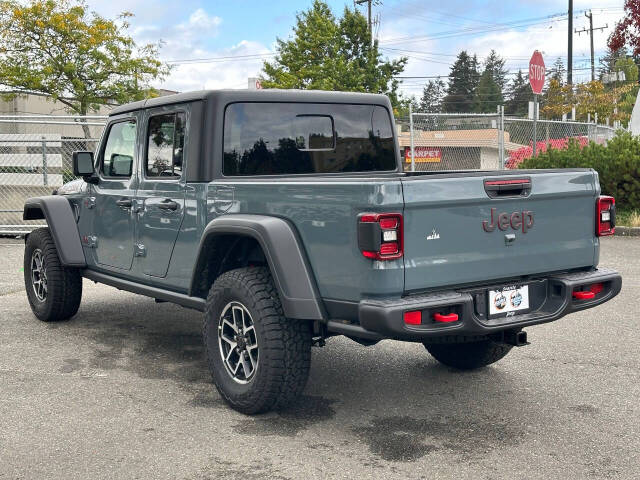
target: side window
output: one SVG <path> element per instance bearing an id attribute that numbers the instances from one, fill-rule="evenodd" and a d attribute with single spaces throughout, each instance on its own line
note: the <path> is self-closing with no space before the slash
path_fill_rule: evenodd
<path id="1" fill-rule="evenodd" d="M 136 145 L 136 124 L 134 120 L 129 120 L 112 124 L 109 130 L 103 154 L 101 169 L 104 176 L 111 177 L 122 177 L 126 178 L 131 177 Z"/>
<path id="2" fill-rule="evenodd" d="M 159 115 L 151 117 L 149 121 L 148 133 L 147 154 L 145 165 L 145 173 L 147 177 L 179 178 L 182 175 L 185 132 L 185 114 L 182 112 L 176 113 Z"/>

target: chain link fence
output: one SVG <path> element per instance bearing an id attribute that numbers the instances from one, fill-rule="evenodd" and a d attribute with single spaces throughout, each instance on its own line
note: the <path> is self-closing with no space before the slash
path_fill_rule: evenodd
<path id="1" fill-rule="evenodd" d="M 50 194 L 64 183 L 73 179 L 72 166 L 72 152 L 79 150 L 95 150 L 107 117 L 39 116 L 0 116 L 0 234 L 25 234 L 43 222 L 23 221 L 22 216 L 24 201 L 30 197 Z"/>
<path id="2" fill-rule="evenodd" d="M 544 151 L 548 148 L 565 148 L 571 138 L 582 144 L 589 142 L 606 143 L 615 133 L 614 128 L 588 123 L 547 121 L 541 119 L 534 124 L 533 120 L 511 118 L 498 114 L 452 114 L 412 113 L 409 117 L 396 120 L 401 154 L 405 170 L 430 171 L 516 168 L 519 163 L 534 154 L 534 136 L 536 152 Z M 73 151 L 82 150 L 95 151 L 107 117 L 49 116 L 0 116 L 0 234 L 25 234 L 41 222 L 22 221 L 23 202 L 30 197 L 49 194 L 63 184 L 73 179 L 71 160 Z"/>
<path id="3" fill-rule="evenodd" d="M 566 148 L 571 140 L 585 146 L 589 141 L 604 144 L 615 135 L 615 129 L 607 126 L 569 121 L 534 120 L 506 117 L 502 113 L 490 114 L 471 114 L 411 113 L 409 117 L 397 119 L 398 137 L 405 171 L 478 170 L 514 169 L 525 159 L 550 148 L 557 149 Z"/>

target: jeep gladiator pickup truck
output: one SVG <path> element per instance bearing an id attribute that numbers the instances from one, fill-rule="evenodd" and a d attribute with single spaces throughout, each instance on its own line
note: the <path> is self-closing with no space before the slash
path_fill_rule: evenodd
<path id="1" fill-rule="evenodd" d="M 74 174 L 83 178 L 64 185 L 53 195 L 26 200 L 23 219 L 46 219 L 48 225 L 26 236 L 24 275 L 27 296 L 36 317 L 44 321 L 66 320 L 76 314 L 82 297 L 82 278 L 203 311 L 203 333 L 208 365 L 221 396 L 236 410 L 251 414 L 285 406 L 303 390 L 309 371 L 312 344 L 323 345 L 327 336 L 344 335 L 366 346 L 384 339 L 421 342 L 438 361 L 461 370 L 485 366 L 503 358 L 513 346 L 527 344 L 524 327 L 549 322 L 610 300 L 621 290 L 620 274 L 598 266 L 600 237 L 614 233 L 615 210 L 614 198 L 601 196 L 597 173 L 589 169 L 552 170 L 403 172 L 390 102 L 385 96 L 353 93 L 266 90 L 262 91 L 202 91 L 155 98 L 118 107 L 110 115 L 97 151 L 73 153 Z"/>

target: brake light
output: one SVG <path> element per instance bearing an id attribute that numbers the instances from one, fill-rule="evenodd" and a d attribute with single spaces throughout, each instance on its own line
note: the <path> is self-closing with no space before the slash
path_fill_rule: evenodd
<path id="1" fill-rule="evenodd" d="M 377 260 L 391 260 L 403 257 L 403 218 L 401 214 L 397 213 L 387 213 L 375 214 L 371 214 L 363 214 L 359 216 L 358 229 L 358 245 L 364 257 Z"/>
<path id="2" fill-rule="evenodd" d="M 597 198 L 596 211 L 596 236 L 607 236 L 615 234 L 615 199 L 610 196 L 601 196 Z"/>

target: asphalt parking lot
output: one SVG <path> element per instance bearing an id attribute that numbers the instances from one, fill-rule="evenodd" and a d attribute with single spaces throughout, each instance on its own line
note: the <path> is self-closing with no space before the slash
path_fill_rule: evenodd
<path id="1" fill-rule="evenodd" d="M 515 350 L 500 363 L 476 372 L 460 373 L 438 365 L 420 345 L 388 341 L 366 348 L 344 338 L 329 339 L 325 348 L 314 350 L 310 379 L 301 402 L 286 412 L 247 418 L 226 407 L 213 387 L 202 355 L 200 313 L 86 282 L 80 312 L 69 323 L 41 324 L 31 313 L 23 290 L 21 241 L 0 240 L 0 479 L 76 479 L 122 478 L 213 479 L 388 478 L 543 479 L 637 478 L 640 470 L 640 342 L 637 331 L 640 302 L 640 239 L 616 238 L 604 239 L 600 264 L 618 269 L 623 275 L 623 291 L 613 302 L 550 324 L 527 329 L 532 345 Z"/>

